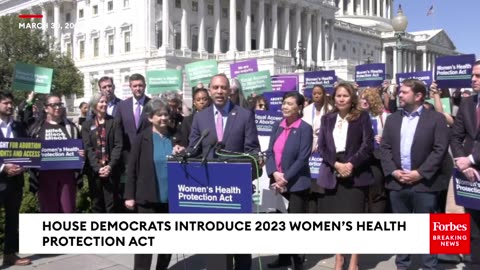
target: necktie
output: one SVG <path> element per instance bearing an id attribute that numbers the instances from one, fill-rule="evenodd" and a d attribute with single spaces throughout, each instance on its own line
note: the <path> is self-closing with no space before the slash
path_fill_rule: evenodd
<path id="1" fill-rule="evenodd" d="M 141 107 L 140 103 L 138 101 L 136 104 L 136 107 L 134 115 L 135 125 L 137 129 L 138 129 L 138 128 L 140 124 Z"/>
<path id="2" fill-rule="evenodd" d="M 219 111 L 217 111 L 216 127 L 217 137 L 219 142 L 222 141 L 223 137 L 223 116 L 221 112 Z"/>

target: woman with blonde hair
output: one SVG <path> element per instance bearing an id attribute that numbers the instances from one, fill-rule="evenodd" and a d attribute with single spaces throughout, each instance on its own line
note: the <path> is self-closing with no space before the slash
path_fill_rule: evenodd
<path id="1" fill-rule="evenodd" d="M 388 198 L 384 185 L 385 184 L 383 172 L 381 167 L 380 158 L 379 146 L 381 142 L 385 121 L 389 114 L 385 111 L 383 103 L 378 90 L 375 88 L 367 88 L 362 92 L 360 100 L 360 108 L 370 114 L 374 136 L 374 151 L 373 153 L 374 157 L 371 163 L 371 168 L 374 180 L 374 184 L 369 187 L 367 205 L 367 211 L 370 213 L 383 213 L 387 210 Z"/>

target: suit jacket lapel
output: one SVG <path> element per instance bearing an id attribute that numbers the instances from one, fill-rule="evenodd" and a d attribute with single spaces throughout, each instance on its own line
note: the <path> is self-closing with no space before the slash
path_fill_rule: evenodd
<path id="1" fill-rule="evenodd" d="M 128 119 L 127 123 L 130 123 L 130 127 L 135 127 L 135 121 L 133 109 L 133 102 L 134 98 L 133 97 L 128 99 L 127 98 L 126 103 L 127 115 Z M 125 128 L 129 128 L 127 125 Z"/>
<path id="2" fill-rule="evenodd" d="M 420 114 L 416 129 L 414 135 L 411 149 L 411 153 L 415 153 L 414 152 L 415 143 L 420 139 L 418 138 L 423 135 L 419 134 L 421 133 L 421 127 L 425 125 L 425 123 L 428 119 L 429 118 L 428 115 L 430 113 L 427 109 L 423 108 L 422 111 L 422 113 Z"/>
<path id="3" fill-rule="evenodd" d="M 224 129 L 223 140 L 223 142 L 227 142 L 229 136 L 232 131 L 235 121 L 236 123 L 236 118 L 238 114 L 237 109 L 238 108 L 231 103 L 230 104 L 230 111 L 227 118 L 227 122 Z"/>
<path id="4" fill-rule="evenodd" d="M 113 121 L 109 119 L 105 119 L 105 123 L 106 133 L 107 140 L 109 137 L 109 135 L 112 129 L 113 123 Z"/>

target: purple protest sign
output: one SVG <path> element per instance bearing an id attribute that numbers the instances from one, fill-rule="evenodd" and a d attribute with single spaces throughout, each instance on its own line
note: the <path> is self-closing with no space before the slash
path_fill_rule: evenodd
<path id="1" fill-rule="evenodd" d="M 423 81 L 427 87 L 427 88 L 431 85 L 433 80 L 432 75 L 432 71 L 421 71 L 419 72 L 401 73 L 397 73 L 396 75 L 396 79 L 397 85 L 400 85 L 400 83 L 407 79 L 415 79 Z"/>
<path id="2" fill-rule="evenodd" d="M 286 74 L 284 75 L 276 75 L 271 77 L 272 89 L 272 91 L 280 91 L 285 92 L 294 91 L 298 91 L 298 86 L 299 82 L 298 75 Z"/>
<path id="3" fill-rule="evenodd" d="M 281 109 L 284 92 L 280 92 L 276 91 L 278 92 L 265 92 L 262 94 L 263 96 L 266 100 L 268 104 L 269 108 L 268 110 L 272 112 L 276 112 L 281 113 Z"/>
<path id="4" fill-rule="evenodd" d="M 42 147 L 42 143 L 40 139 L 20 138 L 16 138 L 14 139 L 0 139 L 0 163 L 3 164 L 9 163 L 19 165 L 25 168 L 40 168 L 40 155 Z"/>
<path id="5" fill-rule="evenodd" d="M 374 63 L 372 64 L 367 64 L 359 65 L 355 67 L 355 81 L 359 87 L 380 87 L 385 79 L 385 64 L 381 63 Z"/>
<path id="6" fill-rule="evenodd" d="M 74 169 L 83 169 L 84 158 L 79 156 L 79 150 L 83 149 L 83 144 L 82 140 L 68 139 L 70 140 L 46 140 L 42 141 L 41 160 L 41 170 L 51 170 Z"/>
<path id="7" fill-rule="evenodd" d="M 318 152 L 313 152 L 315 153 L 312 153 L 309 159 L 309 164 L 311 176 L 312 179 L 317 179 L 319 175 L 319 170 L 323 159 Z"/>
<path id="8" fill-rule="evenodd" d="M 453 176 L 453 180 L 455 195 L 455 200 L 456 204 L 469 208 L 480 210 L 480 181 L 469 181 L 461 172 L 454 168 Z"/>
<path id="9" fill-rule="evenodd" d="M 270 136 L 273 131 L 273 127 L 275 123 L 283 119 L 283 114 L 275 111 L 257 111 L 259 110 L 255 111 L 255 121 L 258 133 L 258 136 Z"/>
<path id="10" fill-rule="evenodd" d="M 439 88 L 450 88 L 471 87 L 471 76 L 473 65 L 475 61 L 475 54 L 467 54 L 469 55 L 448 56 L 440 57 L 436 58 L 435 65 L 435 76 L 434 76 Z"/>
<path id="11" fill-rule="evenodd" d="M 236 78 L 238 74 L 249 73 L 258 71 L 258 66 L 257 61 L 256 59 L 253 59 L 244 61 L 240 62 L 237 62 L 230 64 L 230 68 L 231 78 Z"/>
<path id="12" fill-rule="evenodd" d="M 305 84 L 304 94 L 307 93 L 311 93 L 311 89 L 312 90 L 314 85 L 322 85 L 325 89 L 328 94 L 332 94 L 334 89 L 334 84 L 337 80 L 337 78 L 334 70 L 328 70 L 326 71 L 319 71 L 305 72 L 304 75 L 304 86 Z"/>

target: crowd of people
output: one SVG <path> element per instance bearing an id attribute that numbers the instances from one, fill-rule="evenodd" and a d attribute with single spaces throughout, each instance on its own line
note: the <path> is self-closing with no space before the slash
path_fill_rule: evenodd
<path id="1" fill-rule="evenodd" d="M 288 213 L 427 213 L 463 211 L 452 199 L 452 171 L 454 166 L 473 182 L 477 180 L 480 161 L 478 135 L 480 120 L 477 98 L 466 91 L 454 91 L 452 114 L 444 112 L 440 99 L 442 92 L 435 82 L 427 89 L 423 82 L 408 78 L 398 88 L 385 84 L 377 88 L 361 88 L 346 82 L 338 82 L 330 96 L 322 85 L 315 85 L 308 99 L 299 92 L 284 93 L 281 108 L 282 120 L 274 125 L 270 137 L 266 160 L 260 162 L 269 178 L 272 188 L 289 200 Z M 226 151 L 256 153 L 261 151 L 255 121 L 255 110 L 269 110 L 268 101 L 261 95 L 245 97 L 239 81 L 220 74 L 213 76 L 207 88 L 200 84 L 193 88 L 193 106 L 191 115 L 177 95 L 166 95 L 151 98 L 145 95 L 145 78 L 137 73 L 128 78 L 133 96 L 123 101 L 115 96 L 115 87 L 112 77 L 102 77 L 98 82 L 99 92 L 94 94 L 89 103 L 80 103 L 81 114 L 77 121 L 69 120 L 60 97 L 51 94 L 38 101 L 32 92 L 18 110 L 18 118 L 14 120 L 14 99 L 11 93 L 0 90 L 0 138 L 82 139 L 85 148 L 78 155 L 86 157 L 83 170 L 53 170 L 29 169 L 30 189 L 38 194 L 40 213 L 74 213 L 77 187 L 87 178 L 92 212 L 97 213 L 168 213 L 168 188 L 167 155 L 188 153 L 193 156 L 216 157 L 211 145 L 220 141 Z M 0 166 L 0 201 L 6 209 L 4 265 L 26 265 L 31 263 L 30 259 L 18 257 L 18 214 L 22 198 L 23 174 L 26 170 L 18 165 L 6 163 Z M 209 268 L 251 270 L 252 258 L 248 254 L 209 255 Z M 480 211 L 466 208 L 471 215 L 471 270 L 480 268 Z M 269 269 L 294 265 L 295 270 L 304 269 L 305 256 L 298 254 L 280 254 L 276 260 L 268 264 Z M 343 254 L 336 254 L 335 269 L 340 270 L 347 264 L 349 270 L 359 269 L 360 256 L 353 253 L 347 263 Z M 152 255 L 138 253 L 134 258 L 134 270 L 150 269 Z M 308 159 L 315 154 L 323 158 L 318 178 L 312 179 Z M 394 261 L 398 270 L 409 269 L 411 262 L 410 255 L 399 254 Z M 480 60 L 472 70 L 472 89 L 480 93 Z M 423 269 L 437 269 L 438 259 L 436 255 L 422 255 Z M 160 254 L 155 269 L 168 269 L 171 254 Z M 428 96 L 433 100 L 433 104 L 425 102 Z"/>

